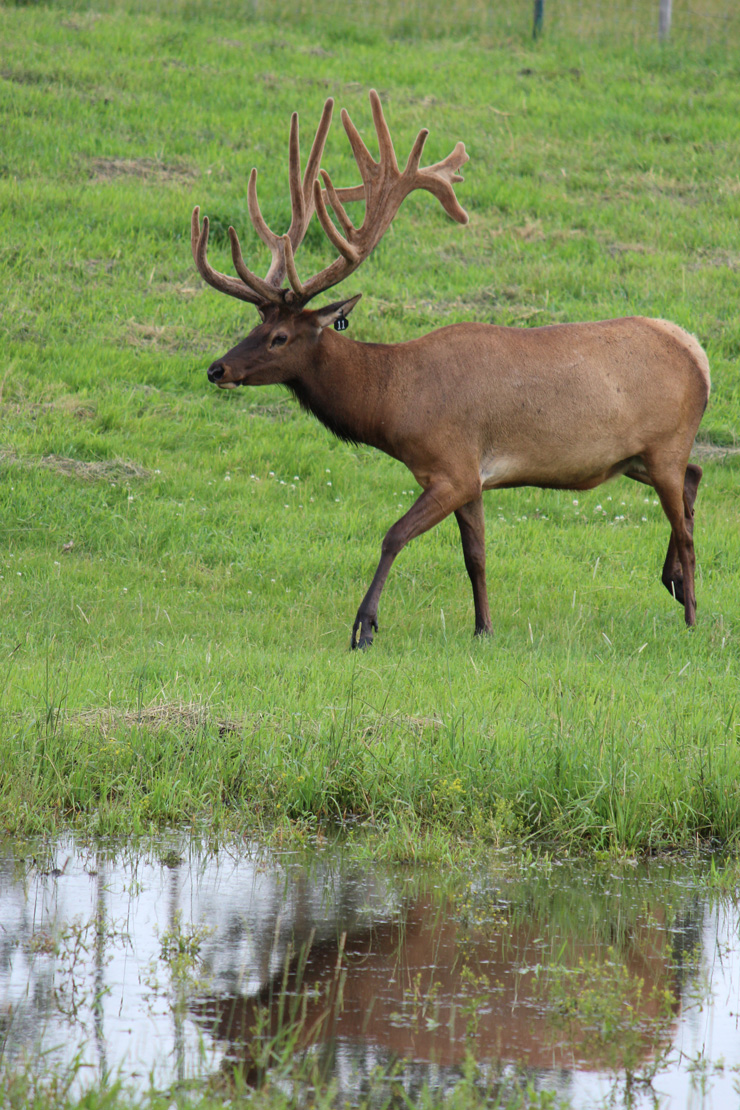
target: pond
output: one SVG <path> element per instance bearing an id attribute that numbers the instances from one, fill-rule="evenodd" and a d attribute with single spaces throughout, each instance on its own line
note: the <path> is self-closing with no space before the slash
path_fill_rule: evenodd
<path id="1" fill-rule="evenodd" d="M 175 834 L 134 850 L 112 845 L 8 843 L 0 847 L 0 1078 L 31 1067 L 67 1079 L 76 1093 L 119 1079 L 137 1094 L 189 1085 L 197 1090 L 277 1082 L 307 1091 L 332 1082 L 338 1105 L 385 1101 L 393 1084 L 414 1100 L 425 1086 L 442 1095 L 462 1081 L 503 1101 L 516 1090 L 551 1091 L 569 1106 L 691 1107 L 736 1105 L 740 1100 L 740 919 L 735 878 L 706 860 L 659 859 L 644 864 L 561 860 L 500 853 L 468 873 L 381 865 L 338 844 L 298 853 L 241 842 L 217 850 Z"/>

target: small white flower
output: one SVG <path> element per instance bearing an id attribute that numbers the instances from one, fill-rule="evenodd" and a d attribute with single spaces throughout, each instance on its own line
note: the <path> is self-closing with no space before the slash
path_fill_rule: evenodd
<path id="1" fill-rule="evenodd" d="M 579 503 L 578 499 L 574 499 L 573 502 L 573 504 L 577 506 Z"/>
<path id="2" fill-rule="evenodd" d="M 231 481 L 231 476 L 228 474 L 227 473 L 224 477 L 224 481 Z"/>
<path id="3" fill-rule="evenodd" d="M 328 487 L 330 487 L 332 486 L 332 482 L 330 481 L 329 481 L 326 483 Z"/>

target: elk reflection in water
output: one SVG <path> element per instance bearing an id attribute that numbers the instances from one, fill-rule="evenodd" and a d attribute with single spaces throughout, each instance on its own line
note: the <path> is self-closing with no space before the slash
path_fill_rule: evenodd
<path id="1" fill-rule="evenodd" d="M 288 924 L 288 943 L 276 923 L 271 973 L 257 992 L 202 997 L 191 1005 L 191 1014 L 227 1048 L 223 1068 L 230 1073 L 237 1063 L 247 1084 L 259 1085 L 268 1070 L 313 1049 L 331 1063 L 338 1045 L 370 1048 L 381 1062 L 399 1060 L 459 1071 L 469 1058 L 488 1064 L 514 1063 L 527 1069 L 577 1068 L 581 1070 L 632 1069 L 659 1056 L 668 1046 L 678 1007 L 678 980 L 670 936 L 646 904 L 630 920 L 572 930 L 566 937 L 549 917 L 538 917 L 527 904 L 513 905 L 488 898 L 484 907 L 467 899 L 420 893 L 405 902 L 397 919 L 319 938 L 301 927 L 300 916 Z M 285 954 L 282 963 L 273 958 L 278 949 Z"/>
<path id="2" fill-rule="evenodd" d="M 685 1094 L 689 1060 L 722 1058 L 738 1064 L 734 953 L 740 966 L 736 909 L 712 904 L 700 877 L 700 864 L 657 862 L 636 867 L 496 857 L 467 874 L 385 866 L 355 857 L 340 844 L 312 853 L 272 852 L 242 843 L 211 853 L 183 839 L 152 844 L 148 855 L 107 846 L 84 848 L 60 841 L 41 859 L 20 847 L 0 855 L 0 1009 L 6 1016 L 3 1066 L 12 1070 L 36 1059 L 43 1071 L 75 1061 L 77 1093 L 113 1074 L 142 1093 L 185 1081 L 206 1085 L 239 1082 L 314 1086 L 319 1079 L 342 1101 L 356 1102 L 371 1082 L 391 1076 L 405 1086 L 452 1086 L 478 1063 L 485 1093 L 522 1070 L 545 1090 L 603 1094 L 605 1084 L 656 1074 Z M 722 978 L 710 1007 L 713 1043 L 707 1044 L 708 1016 L 696 1021 L 698 991 Z"/>

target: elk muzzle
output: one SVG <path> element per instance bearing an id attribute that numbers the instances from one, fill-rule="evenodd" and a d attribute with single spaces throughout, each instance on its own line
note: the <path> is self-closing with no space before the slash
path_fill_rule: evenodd
<path id="1" fill-rule="evenodd" d="M 219 382 L 223 377 L 225 372 L 225 368 L 223 364 L 219 359 L 211 364 L 207 372 L 207 377 L 210 382 Z"/>

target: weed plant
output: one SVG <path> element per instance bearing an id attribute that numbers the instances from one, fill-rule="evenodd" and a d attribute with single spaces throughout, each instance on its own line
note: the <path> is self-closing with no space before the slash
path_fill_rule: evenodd
<path id="1" fill-rule="evenodd" d="M 47 831 L 72 823 L 94 831 L 144 831 L 162 824 L 204 822 L 214 830 L 259 824 L 277 834 L 355 818 L 386 833 L 371 849 L 407 859 L 446 855 L 463 839 L 542 838 L 625 853 L 710 839 L 734 842 L 740 829 L 737 437 L 740 409 L 738 286 L 738 22 L 728 5 L 707 4 L 664 45 L 633 19 L 607 32 L 595 3 L 566 6 L 535 45 L 527 22 L 472 4 L 443 15 L 424 4 L 379 7 L 377 21 L 293 2 L 277 16 L 263 4 L 160 3 L 0 5 L 0 203 L 4 215 L 0 275 L 3 368 L 0 377 L 0 789 L 6 830 Z M 347 107 L 363 133 L 372 135 L 367 90 L 379 89 L 399 152 L 428 124 L 431 162 L 463 138 L 472 157 L 458 195 L 472 216 L 468 228 L 452 225 L 426 195 L 411 197 L 377 251 L 340 292 L 365 294 L 351 321 L 356 339 L 397 341 L 461 319 L 527 326 L 638 313 L 669 318 L 697 335 L 709 354 L 715 388 L 699 436 L 704 477 L 697 504 L 699 624 L 691 634 L 659 581 L 669 528 L 651 491 L 622 480 L 588 494 L 523 489 L 486 494 L 493 637 L 473 642 L 472 602 L 454 521 L 447 521 L 403 550 L 384 591 L 377 644 L 362 657 L 347 651 L 351 621 L 376 564 L 382 535 L 418 493 L 408 472 L 384 455 L 338 442 L 276 388 L 219 392 L 206 384 L 205 367 L 254 325 L 250 309 L 203 286 L 190 257 L 189 214 L 196 202 L 211 216 L 213 265 L 230 270 L 225 228 L 234 223 L 253 269 L 267 263 L 247 217 L 246 180 L 256 163 L 265 215 L 275 227 L 287 224 L 287 128 L 290 111 L 300 108 L 305 143 L 328 94 Z M 337 122 L 324 159 L 339 185 L 356 180 L 347 143 Z M 331 250 L 314 226 L 299 257 L 300 273 L 325 265 Z"/>

